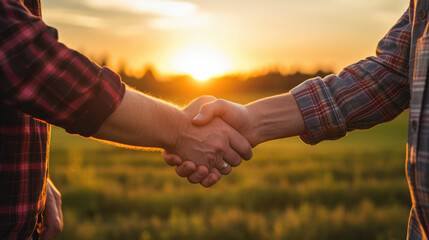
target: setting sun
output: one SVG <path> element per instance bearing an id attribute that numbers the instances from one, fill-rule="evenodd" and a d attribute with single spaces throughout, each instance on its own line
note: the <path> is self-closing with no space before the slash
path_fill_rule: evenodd
<path id="1" fill-rule="evenodd" d="M 205 81 L 217 75 L 223 74 L 227 71 L 229 67 L 229 63 L 226 57 L 222 55 L 217 51 L 208 47 L 202 46 L 194 46 L 186 49 L 177 55 L 177 57 L 173 59 L 171 66 L 174 70 L 191 75 L 195 79 L 199 81 Z"/>

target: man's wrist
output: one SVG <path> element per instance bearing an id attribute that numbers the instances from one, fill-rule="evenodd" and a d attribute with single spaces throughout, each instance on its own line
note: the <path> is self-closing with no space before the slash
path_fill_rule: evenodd
<path id="1" fill-rule="evenodd" d="M 264 134 L 262 122 L 261 110 L 257 110 L 259 109 L 257 105 L 253 104 L 250 104 L 245 106 L 246 109 L 248 114 L 248 120 L 250 124 L 249 125 L 248 133 L 243 133 L 253 148 L 254 147 L 258 145 L 263 142 Z"/>
<path id="2" fill-rule="evenodd" d="M 175 115 L 177 115 L 175 117 L 171 119 L 172 132 L 166 132 L 165 135 L 165 139 L 164 139 L 162 144 L 164 145 L 163 148 L 170 152 L 176 152 L 179 147 L 185 133 L 189 131 L 189 128 L 191 124 L 191 119 L 187 114 L 180 110 L 178 110 Z"/>
<path id="3" fill-rule="evenodd" d="M 305 131 L 305 127 L 301 113 L 294 98 L 291 94 L 284 94 L 259 100 L 246 106 L 248 110 L 251 123 L 251 131 L 255 133 L 256 144 L 258 144 L 271 140 L 295 136 L 301 134 Z"/>

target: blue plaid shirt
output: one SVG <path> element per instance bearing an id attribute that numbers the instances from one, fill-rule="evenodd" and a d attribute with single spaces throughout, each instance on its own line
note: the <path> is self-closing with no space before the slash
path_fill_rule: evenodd
<path id="1" fill-rule="evenodd" d="M 307 143 L 315 144 L 323 140 L 340 138 L 349 131 L 368 128 L 380 123 L 388 121 L 396 117 L 405 109 L 410 108 L 409 129 L 407 148 L 406 171 L 413 205 L 410 214 L 407 239 L 428 239 L 429 233 L 429 92 L 425 90 L 428 77 L 429 59 L 428 11 L 429 7 L 429 0 L 411 0 L 409 8 L 378 45 L 375 57 L 370 57 L 346 68 L 337 75 L 330 75 L 323 79 L 317 78 L 309 80 L 291 91 L 294 96 L 300 108 L 308 131 L 300 138 Z"/>

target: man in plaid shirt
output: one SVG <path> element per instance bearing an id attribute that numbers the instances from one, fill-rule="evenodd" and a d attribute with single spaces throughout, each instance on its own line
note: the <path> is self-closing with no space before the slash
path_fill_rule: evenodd
<path id="1" fill-rule="evenodd" d="M 38 215 L 43 211 L 41 225 L 37 230 L 40 234 L 40 239 L 53 239 L 62 228 L 61 201 L 59 192 L 48 178 L 48 169 L 49 123 L 62 127 L 68 132 L 133 146 L 163 148 L 180 155 L 183 159 L 192 161 L 198 168 L 197 173 L 189 177 L 190 182 L 198 182 L 207 187 L 213 184 L 224 174 L 231 172 L 231 165 L 236 166 L 240 164 L 242 158 L 249 159 L 252 154 L 251 147 L 243 136 L 219 119 L 206 127 L 198 128 L 191 125 L 191 116 L 196 114 L 201 104 L 208 101 L 206 96 L 195 101 L 183 110 L 138 92 L 126 88 L 118 75 L 107 68 L 98 66 L 86 57 L 58 42 L 57 31 L 46 25 L 40 18 L 40 2 L 36 0 L 0 0 L 0 239 L 30 239 L 35 229 Z"/>
<path id="2" fill-rule="evenodd" d="M 315 144 L 323 140 L 339 138 L 345 136 L 347 132 L 356 129 L 365 129 L 393 119 L 406 109 L 410 108 L 408 141 L 407 146 L 406 170 L 413 205 L 410 214 L 407 239 L 428 239 L 429 233 L 429 92 L 426 88 L 429 71 L 429 29 L 428 18 L 429 0 L 411 0 L 410 5 L 406 12 L 379 43 L 375 57 L 370 57 L 346 68 L 337 75 L 330 75 L 323 79 L 317 78 L 308 80 L 288 93 L 260 100 L 244 106 L 222 100 L 217 100 L 202 106 L 199 114 L 193 120 L 195 125 L 205 125 L 215 116 L 220 117 L 245 136 L 252 146 L 270 140 L 300 135 L 301 139 L 308 144 Z M 180 163 L 181 159 L 172 154 L 164 154 L 165 159 L 169 164 Z M 191 167 L 194 164 L 184 161 Z M 185 172 L 177 172 L 186 176 Z"/>

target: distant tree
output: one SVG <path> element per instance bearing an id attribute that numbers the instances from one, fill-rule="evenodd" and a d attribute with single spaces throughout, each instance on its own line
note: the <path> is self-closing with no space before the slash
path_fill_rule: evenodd
<path id="1" fill-rule="evenodd" d="M 144 81 L 148 81 L 152 82 L 153 81 L 158 81 L 156 71 L 154 67 L 150 65 L 147 65 L 144 67 L 142 79 Z"/>
<path id="2" fill-rule="evenodd" d="M 107 53 L 103 53 L 99 58 L 99 61 L 98 62 L 100 66 L 107 66 L 109 62 L 109 55 Z"/>
<path id="3" fill-rule="evenodd" d="M 118 66 L 118 74 L 123 78 L 127 77 L 126 71 L 128 67 L 127 64 L 128 63 L 124 60 L 120 60 Z"/>

